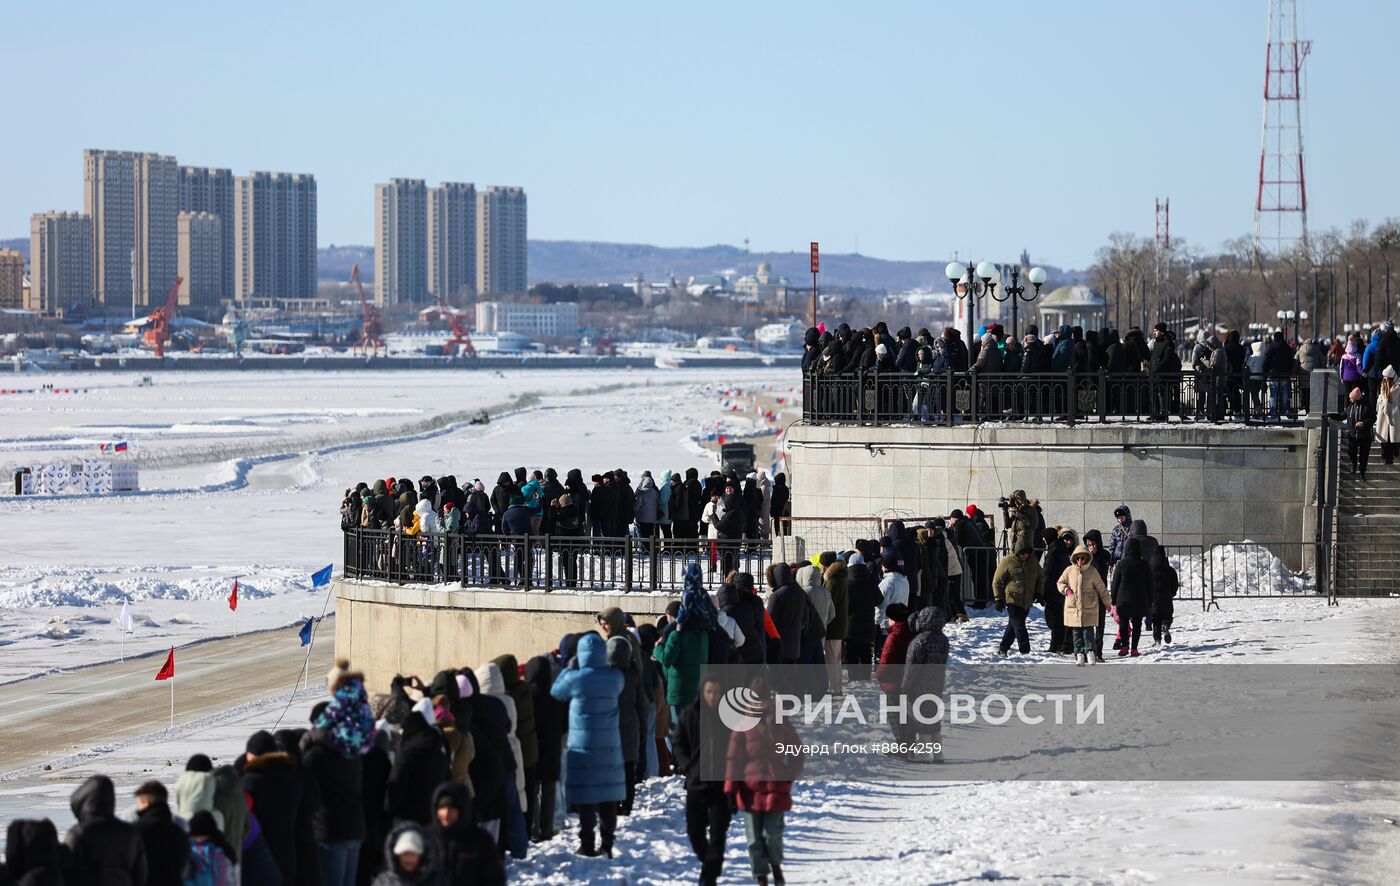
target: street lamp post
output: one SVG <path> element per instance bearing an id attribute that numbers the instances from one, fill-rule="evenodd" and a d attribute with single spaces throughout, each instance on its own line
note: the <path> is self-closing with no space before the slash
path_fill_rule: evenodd
<path id="1" fill-rule="evenodd" d="M 1014 266 L 1012 270 L 1012 281 L 1010 286 L 1004 287 L 1005 297 L 1011 299 L 1012 322 L 1011 335 L 1013 339 L 1019 339 L 1018 304 L 1022 299 L 1032 303 L 1038 299 L 1041 288 L 1045 282 L 1047 275 L 1044 269 L 1038 266 L 1031 269 L 1027 272 L 1027 279 L 1034 287 L 1034 293 L 1028 298 L 1024 297 L 1025 287 L 1019 284 L 1019 266 Z"/>
<path id="2" fill-rule="evenodd" d="M 954 287 L 954 294 L 960 299 L 966 299 L 965 342 L 971 357 L 975 327 L 976 299 L 994 292 L 999 282 L 999 274 L 995 266 L 989 261 L 984 260 L 976 264 L 974 269 L 956 261 L 948 263 L 945 268 L 945 274 Z"/>

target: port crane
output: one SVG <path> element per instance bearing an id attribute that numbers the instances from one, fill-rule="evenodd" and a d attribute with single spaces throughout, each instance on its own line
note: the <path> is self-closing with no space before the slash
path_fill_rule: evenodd
<path id="1" fill-rule="evenodd" d="M 144 333 L 144 342 L 153 349 L 157 358 L 164 358 L 164 345 L 170 338 L 170 332 L 173 322 L 182 278 L 177 276 L 168 294 L 165 304 L 157 308 L 148 315 Z"/>
<path id="2" fill-rule="evenodd" d="M 350 278 L 356 287 L 363 315 L 361 337 L 352 350 L 361 351 L 367 356 L 378 356 L 388 349 L 382 339 L 384 328 L 382 316 L 376 307 L 370 304 L 365 294 L 357 264 L 352 266 Z"/>

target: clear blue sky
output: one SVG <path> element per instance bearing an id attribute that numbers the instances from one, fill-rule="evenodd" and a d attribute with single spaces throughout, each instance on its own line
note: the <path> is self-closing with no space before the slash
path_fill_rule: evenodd
<path id="1" fill-rule="evenodd" d="M 1251 229 L 1259 139 L 1266 5 L 1265 0 L 881 2 L 465 2 L 292 4 L 249 0 L 239 3 L 27 3 L 6 8 L 0 58 L 5 134 L 0 140 L 0 237 L 23 236 L 34 210 L 81 208 L 81 150 L 88 146 L 174 153 L 183 163 L 315 173 L 319 183 L 321 243 L 372 243 L 372 184 L 395 175 L 520 185 L 529 191 L 531 237 L 695 245 L 751 241 L 755 250 L 801 250 L 814 238 L 827 249 L 900 259 L 939 258 L 958 250 L 1009 257 L 1027 246 L 1036 259 L 1082 267 L 1113 229 L 1151 235 L 1154 195 L 1171 195 L 1173 233 L 1207 249 Z M 1313 228 L 1400 214 L 1395 51 L 1400 2 L 1299 0 L 1305 35 L 1313 39 L 1306 124 Z"/>

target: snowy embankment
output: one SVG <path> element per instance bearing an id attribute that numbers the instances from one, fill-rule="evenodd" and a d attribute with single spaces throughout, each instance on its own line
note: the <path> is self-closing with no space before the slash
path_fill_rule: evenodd
<path id="1" fill-rule="evenodd" d="M 798 782 L 785 830 L 786 872 L 791 883 L 936 884 L 989 880 L 1063 884 L 1217 883 L 1290 881 L 1304 883 L 1390 883 L 1400 852 L 1393 821 L 1400 810 L 1400 792 L 1394 783 L 1108 781 Z M 1179 606 L 1171 646 L 1148 650 L 1139 659 L 1110 659 L 1103 667 L 1168 667 L 1175 663 L 1393 663 L 1396 657 L 1384 638 L 1400 627 L 1400 606 L 1389 600 L 1360 600 L 1329 608 L 1321 598 L 1224 601 L 1220 612 Z M 685 836 L 683 785 L 673 777 L 641 786 L 633 815 L 620 823 L 617 860 L 576 857 L 577 833 L 573 820 L 559 837 L 512 867 L 512 882 L 553 885 L 595 881 L 656 884 L 693 882 L 699 871 Z M 1005 619 L 988 610 L 948 630 L 952 662 L 992 663 Z M 729 832 L 725 879 L 741 883 L 749 878 L 742 823 L 737 817 Z M 1011 663 L 1045 662 L 1048 667 L 1072 665 L 1040 653 L 1048 638 L 1038 609 L 1031 618 L 1032 655 L 1011 657 Z"/>

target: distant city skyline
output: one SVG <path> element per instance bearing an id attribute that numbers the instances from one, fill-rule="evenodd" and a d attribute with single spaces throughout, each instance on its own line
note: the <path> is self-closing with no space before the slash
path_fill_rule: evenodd
<path id="1" fill-rule="evenodd" d="M 8 11 L 6 68 L 11 119 L 25 121 L 22 137 L 0 141 L 0 239 L 24 236 L 34 213 L 83 210 L 83 149 L 94 147 L 156 153 L 205 167 L 303 170 L 317 179 L 319 245 L 374 243 L 372 185 L 407 169 L 429 181 L 505 181 L 529 192 L 531 237 L 691 246 L 750 243 L 755 251 L 795 251 L 818 239 L 826 250 L 896 259 L 1016 255 L 1025 246 L 1036 260 L 1083 268 L 1115 229 L 1151 236 L 1153 197 L 1171 197 L 1173 234 L 1206 251 L 1253 229 L 1253 190 L 1258 161 L 1266 6 L 1263 2 L 1142 4 L 896 3 L 874 8 L 726 2 L 670 9 L 637 2 L 524 10 L 505 5 L 422 4 L 410 14 L 368 3 L 294 9 L 253 0 L 236 15 L 167 2 L 150 3 L 140 18 L 115 7 L 22 6 Z M 1338 4 L 1301 0 L 1301 37 L 1311 39 L 1306 114 L 1310 224 L 1314 231 L 1400 214 L 1400 179 L 1389 169 L 1400 122 L 1383 104 L 1400 5 L 1375 1 Z M 466 57 L 422 51 L 426 38 L 473 47 Z M 391 107 L 394 125 L 377 123 Z"/>

